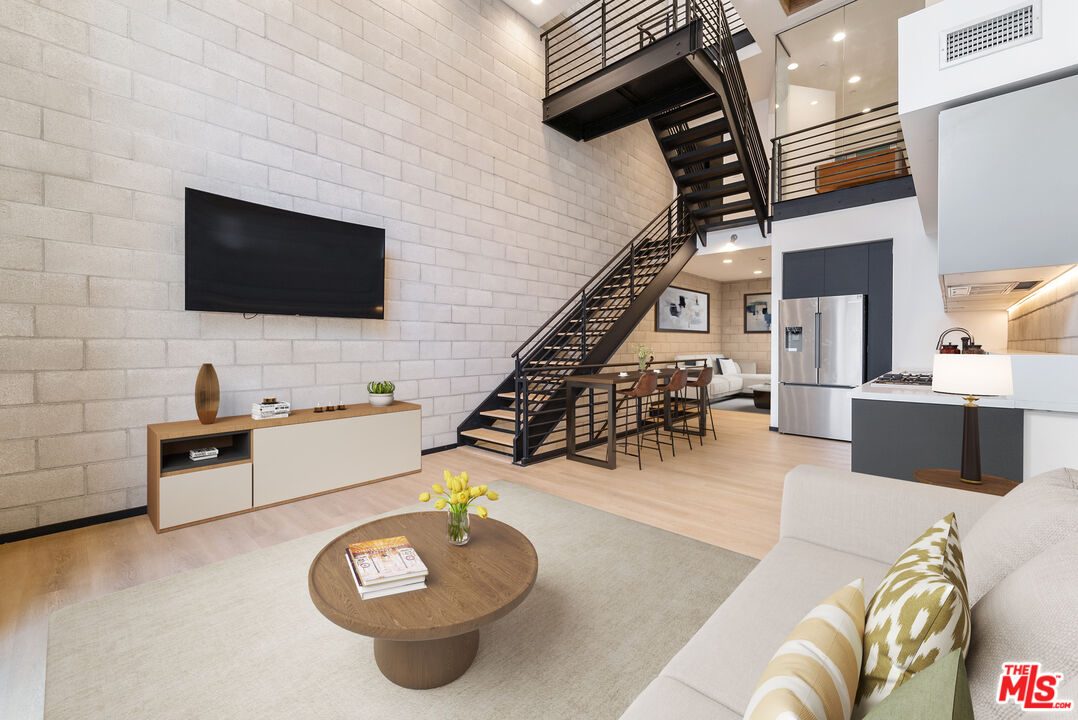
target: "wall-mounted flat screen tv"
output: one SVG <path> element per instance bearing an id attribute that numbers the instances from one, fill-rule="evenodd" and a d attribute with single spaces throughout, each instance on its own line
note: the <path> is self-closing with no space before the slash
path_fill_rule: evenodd
<path id="1" fill-rule="evenodd" d="M 273 208 L 188 188 L 185 197 L 186 292 L 184 305 L 188 310 L 383 319 L 384 315 L 385 230 Z"/>

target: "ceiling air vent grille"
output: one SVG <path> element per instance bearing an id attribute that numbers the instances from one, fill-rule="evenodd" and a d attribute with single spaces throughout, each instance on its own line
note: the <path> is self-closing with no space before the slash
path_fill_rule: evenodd
<path id="1" fill-rule="evenodd" d="M 985 18 L 976 22 L 941 33 L 940 41 L 940 69 L 1041 38 L 1041 19 L 1040 0 L 1033 1 L 1013 8 L 1001 14 Z"/>
<path id="2" fill-rule="evenodd" d="M 948 287 L 948 297 L 968 297 L 1002 295 L 1006 294 L 1014 290 L 1017 284 L 1014 282 L 1002 282 L 998 283 L 990 283 L 974 284 Z"/>

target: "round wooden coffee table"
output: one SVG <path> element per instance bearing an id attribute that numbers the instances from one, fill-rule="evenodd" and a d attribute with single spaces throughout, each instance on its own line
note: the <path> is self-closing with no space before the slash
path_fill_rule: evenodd
<path id="1" fill-rule="evenodd" d="M 501 617 L 521 603 L 531 590 L 537 574 L 538 560 L 533 545 L 519 531 L 495 519 L 471 517 L 471 542 L 461 547 L 450 545 L 446 539 L 447 516 L 445 512 L 420 512 L 382 518 L 349 530 L 329 543 L 313 560 L 309 573 L 309 591 L 315 607 L 332 622 L 348 630 L 374 638 L 374 655 L 379 668 L 388 679 L 404 688 L 423 689 L 438 687 L 459 678 L 470 667 L 479 646 L 479 628 Z M 344 551 L 349 543 L 398 536 L 406 536 L 429 569 L 426 589 L 366 600 L 359 597 Z"/>

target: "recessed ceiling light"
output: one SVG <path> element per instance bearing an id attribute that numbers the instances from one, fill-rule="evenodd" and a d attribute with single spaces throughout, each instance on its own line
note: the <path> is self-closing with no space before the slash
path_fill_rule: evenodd
<path id="1" fill-rule="evenodd" d="M 733 260 L 729 258 L 721 260 L 724 264 L 728 264 L 733 262 Z"/>
<path id="2" fill-rule="evenodd" d="M 753 274 L 758 274 L 756 275 L 762 274 L 763 271 L 761 270 L 755 270 L 754 269 Z"/>
<path id="3" fill-rule="evenodd" d="M 542 0 L 531 0 L 532 4 L 537 5 L 541 4 L 544 1 Z"/>
<path id="4" fill-rule="evenodd" d="M 849 83 L 854 84 L 860 81 L 862 77 L 858 75 L 854 75 L 849 78 Z"/>
<path id="5" fill-rule="evenodd" d="M 812 100 L 810 103 L 810 105 L 814 106 L 818 104 L 818 101 L 816 100 Z"/>
<path id="6" fill-rule="evenodd" d="M 846 33 L 843 31 L 839 31 L 833 35 L 832 40 L 835 42 L 840 42 L 846 38 Z"/>
<path id="7" fill-rule="evenodd" d="M 800 65 L 796 62 L 790 62 L 787 67 L 788 70 L 796 70 L 799 66 Z"/>
<path id="8" fill-rule="evenodd" d="M 867 107 L 862 109 L 862 113 L 869 113 L 871 109 Z"/>

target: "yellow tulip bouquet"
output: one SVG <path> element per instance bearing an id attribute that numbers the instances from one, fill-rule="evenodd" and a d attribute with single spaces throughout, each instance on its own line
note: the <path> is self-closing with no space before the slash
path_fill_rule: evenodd
<path id="1" fill-rule="evenodd" d="M 431 486 L 436 495 L 435 508 L 440 510 L 448 506 L 449 512 L 448 538 L 451 543 L 458 545 L 467 544 L 469 537 L 469 507 L 480 498 L 485 497 L 491 501 L 498 500 L 498 494 L 488 489 L 487 485 L 470 486 L 468 474 L 465 470 L 455 477 L 448 469 L 443 472 L 445 486 L 436 483 Z M 486 507 L 476 505 L 476 514 L 481 518 L 485 518 L 489 515 Z M 425 492 L 418 497 L 423 502 L 429 502 L 432 497 L 431 493 Z"/>

